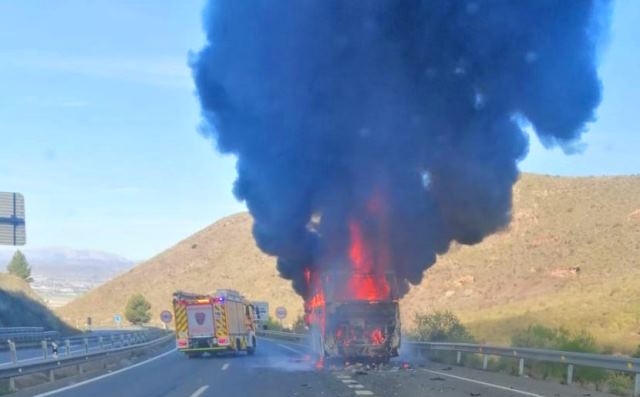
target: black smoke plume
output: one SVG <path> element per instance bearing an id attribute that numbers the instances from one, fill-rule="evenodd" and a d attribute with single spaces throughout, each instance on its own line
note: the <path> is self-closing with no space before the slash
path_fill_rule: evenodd
<path id="1" fill-rule="evenodd" d="M 280 275 L 293 281 L 295 290 L 304 295 L 303 267 L 322 266 L 329 252 L 339 252 L 349 244 L 348 221 L 355 218 L 366 228 L 374 222 L 366 209 L 373 196 L 382 192 L 387 219 L 386 236 L 390 254 L 389 265 L 404 285 L 420 283 L 423 273 L 453 241 L 471 245 L 507 225 L 511 217 L 512 186 L 518 178 L 518 163 L 528 152 L 528 137 L 522 129 L 529 125 L 547 146 L 559 145 L 567 151 L 578 141 L 601 99 L 601 86 L 596 72 L 599 37 L 606 32 L 610 5 L 605 1 L 559 0 L 352 0 L 231 0 L 210 2 L 203 16 L 208 44 L 193 58 L 192 66 L 207 133 L 215 138 L 220 151 L 237 155 L 238 178 L 233 191 L 239 200 L 244 200 L 255 220 L 254 235 L 261 250 L 278 257 Z"/>

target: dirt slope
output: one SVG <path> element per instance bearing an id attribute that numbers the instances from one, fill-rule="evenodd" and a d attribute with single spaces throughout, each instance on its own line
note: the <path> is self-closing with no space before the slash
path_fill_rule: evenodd
<path id="1" fill-rule="evenodd" d="M 41 326 L 51 330 L 57 330 L 63 332 L 71 332 L 71 329 L 61 322 L 44 304 L 44 303 L 30 287 L 28 283 L 21 279 L 12 275 L 4 273 L 0 273 L 0 327 L 33 326 Z"/>
<path id="2" fill-rule="evenodd" d="M 525 174 L 514 188 L 514 220 L 509 228 L 475 246 L 455 246 L 428 271 L 422 284 L 412 290 L 402 301 L 404 327 L 412 327 L 414 313 L 449 308 L 459 314 L 481 340 L 505 343 L 514 329 L 536 322 L 591 330 L 603 343 L 622 349 L 640 343 L 640 176 L 577 178 L 553 177 Z M 166 251 L 60 309 L 60 313 L 72 323 L 91 314 L 97 324 L 111 325 L 113 313 L 122 313 L 127 298 L 136 291 L 142 292 L 152 303 L 154 322 L 162 309 L 170 308 L 170 294 L 178 288 L 190 291 L 212 291 L 217 288 L 236 288 L 252 299 L 270 301 L 272 311 L 278 305 L 286 306 L 290 314 L 287 323 L 301 313 L 301 300 L 293 294 L 287 282 L 277 277 L 274 259 L 262 254 L 255 246 L 250 234 L 251 220 L 247 214 L 238 214 L 223 219 L 179 243 Z"/>

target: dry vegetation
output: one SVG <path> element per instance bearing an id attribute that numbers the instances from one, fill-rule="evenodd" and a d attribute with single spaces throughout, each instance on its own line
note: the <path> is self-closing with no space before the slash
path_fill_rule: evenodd
<path id="1" fill-rule="evenodd" d="M 525 174 L 514 188 L 514 219 L 509 228 L 475 246 L 455 246 L 428 271 L 421 285 L 413 289 L 402 301 L 404 327 L 413 327 L 414 313 L 446 309 L 456 312 L 480 341 L 508 344 L 512 331 L 533 323 L 587 329 L 603 344 L 618 350 L 628 350 L 640 343 L 640 176 L 567 178 Z M 252 299 L 270 301 L 272 311 L 278 304 L 287 307 L 291 323 L 301 311 L 301 301 L 291 290 L 287 282 L 277 277 L 274 259 L 264 255 L 255 246 L 250 234 L 251 220 L 247 214 L 238 214 L 221 220 L 139 266 L 60 309 L 60 313 L 72 323 L 91 314 L 97 324 L 112 325 L 112 314 L 122 312 L 127 299 L 135 292 L 142 292 L 153 305 L 153 321 L 157 321 L 159 311 L 169 308 L 171 293 L 176 289 L 195 291 L 211 291 L 217 288 L 236 288 Z"/>

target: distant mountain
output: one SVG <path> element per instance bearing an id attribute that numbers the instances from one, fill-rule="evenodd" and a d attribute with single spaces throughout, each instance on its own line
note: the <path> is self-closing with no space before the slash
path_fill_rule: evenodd
<path id="1" fill-rule="evenodd" d="M 47 247 L 43 248 L 31 248 L 22 250 L 31 265 L 33 276 L 51 279 L 61 279 L 70 278 L 77 280 L 98 283 L 108 280 L 132 267 L 136 262 L 118 255 L 101 251 L 81 249 L 74 249 L 66 247 Z M 4 267 L 10 261 L 16 249 L 3 247 L 0 251 L 0 268 Z"/>

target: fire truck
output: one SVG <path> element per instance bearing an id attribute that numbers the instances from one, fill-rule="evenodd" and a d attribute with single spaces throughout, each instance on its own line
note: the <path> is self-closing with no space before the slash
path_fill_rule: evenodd
<path id="1" fill-rule="evenodd" d="M 210 295 L 189 293 L 178 291 L 173 294 L 173 302 L 176 332 L 176 342 L 178 350 L 184 352 L 189 358 L 198 357 L 204 353 L 233 352 L 245 351 L 250 355 L 254 354 L 256 349 L 255 322 L 255 310 L 252 304 L 235 290 L 221 289 Z"/>

